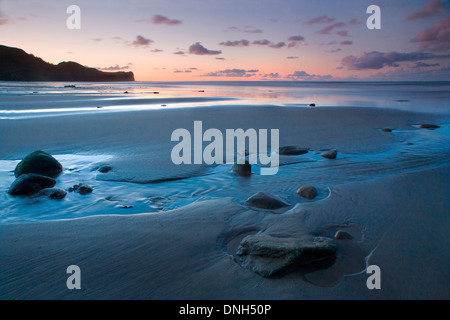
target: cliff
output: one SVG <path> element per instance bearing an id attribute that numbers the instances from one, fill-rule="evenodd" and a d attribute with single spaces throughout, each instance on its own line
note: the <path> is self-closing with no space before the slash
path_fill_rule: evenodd
<path id="1" fill-rule="evenodd" d="M 75 62 L 62 62 L 57 65 L 48 63 L 39 58 L 27 53 L 21 49 L 0 45 L 0 81 L 59 81 L 82 82 L 95 82 L 134 81 L 134 76 L 132 72 L 103 72 L 93 68 L 85 67 Z"/>

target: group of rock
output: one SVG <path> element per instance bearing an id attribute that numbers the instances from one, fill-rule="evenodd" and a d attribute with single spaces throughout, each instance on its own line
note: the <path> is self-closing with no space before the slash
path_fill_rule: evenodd
<path id="1" fill-rule="evenodd" d="M 55 179 L 62 173 L 63 169 L 62 165 L 51 155 L 43 151 L 38 150 L 31 153 L 24 158 L 16 167 L 14 171 L 14 174 L 16 178 L 10 187 L 8 193 L 14 196 L 46 196 L 51 199 L 62 199 L 68 194 L 65 190 L 58 188 L 54 188 L 57 182 Z M 69 192 L 75 191 L 81 194 L 87 194 L 92 192 L 92 188 L 84 184 L 80 184 L 74 186 L 69 189 Z"/>

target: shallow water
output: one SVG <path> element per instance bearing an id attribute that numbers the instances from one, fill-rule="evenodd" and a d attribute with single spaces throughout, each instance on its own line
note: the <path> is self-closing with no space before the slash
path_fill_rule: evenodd
<path id="1" fill-rule="evenodd" d="M 63 164 L 64 172 L 58 178 L 56 187 L 67 190 L 75 184 L 83 182 L 95 188 L 93 193 L 88 195 L 69 193 L 64 200 L 51 200 L 41 197 L 22 198 L 10 196 L 7 191 L 14 178 L 12 171 L 20 160 L 0 160 L 0 218 L 3 223 L 79 218 L 93 215 L 158 213 L 180 207 L 196 201 L 218 197 L 231 197 L 241 203 L 258 191 L 265 191 L 280 197 L 293 206 L 298 203 L 311 201 L 299 197 L 295 193 L 299 187 L 306 184 L 317 186 L 319 194 L 315 201 L 326 198 L 334 185 L 448 165 L 450 161 L 450 131 L 448 121 L 436 130 L 417 129 L 405 131 L 395 130 L 391 134 L 396 136 L 395 142 L 387 151 L 368 154 L 339 154 L 337 160 L 322 159 L 319 150 L 311 150 L 305 155 L 280 157 L 281 165 L 278 173 L 273 176 L 262 176 L 257 165 L 252 166 L 253 174 L 249 177 L 239 177 L 233 174 L 230 164 L 209 167 L 202 175 L 177 180 L 144 184 L 121 181 L 106 181 L 104 175 L 96 170 L 99 165 L 114 159 L 112 155 L 94 154 L 59 154 L 53 155 Z M 76 88 L 65 88 L 66 83 L 0 82 L 0 135 L 2 129 L 1 122 L 39 117 L 55 117 L 97 112 L 120 112 L 167 108 L 203 107 L 210 105 L 267 105 L 307 107 L 312 101 L 318 106 L 343 106 L 388 108 L 442 114 L 448 118 L 450 82 L 423 83 L 417 82 L 380 83 L 318 82 L 194 82 L 167 83 L 147 82 L 121 83 L 75 83 Z"/>
<path id="2" fill-rule="evenodd" d="M 339 154 L 336 160 L 321 158 L 319 150 L 310 150 L 306 155 L 280 157 L 280 171 L 274 176 L 262 176 L 257 165 L 252 166 L 252 175 L 248 177 L 237 176 L 233 173 L 231 164 L 212 166 L 202 175 L 184 179 L 145 184 L 120 181 L 105 181 L 97 168 L 114 157 L 107 155 L 54 155 L 56 159 L 62 163 L 64 171 L 57 179 L 56 187 L 67 190 L 74 185 L 83 182 L 93 187 L 94 191 L 86 196 L 71 192 L 62 200 L 51 200 L 44 197 L 12 197 L 6 192 L 14 179 L 13 171 L 19 160 L 0 160 L 0 218 L 3 223 L 11 223 L 48 220 L 69 219 L 98 215 L 115 215 L 149 213 L 159 213 L 184 206 L 193 202 L 219 197 L 231 197 L 242 206 L 246 199 L 258 191 L 263 191 L 276 195 L 291 205 L 286 210 L 299 203 L 317 201 L 328 197 L 331 188 L 335 185 L 387 176 L 450 165 L 450 131 L 447 125 L 435 130 L 414 130 L 412 135 L 408 133 L 408 144 L 401 137 L 407 133 L 399 131 L 391 133 L 400 136 L 399 141 L 388 151 L 371 154 Z M 307 200 L 296 195 L 297 189 L 303 185 L 314 185 L 318 190 L 318 196 L 313 200 Z"/>

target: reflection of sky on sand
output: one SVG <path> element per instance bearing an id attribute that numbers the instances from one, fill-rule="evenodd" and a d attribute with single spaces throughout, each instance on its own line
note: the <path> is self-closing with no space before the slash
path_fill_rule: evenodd
<path id="1" fill-rule="evenodd" d="M 11 119 L 107 112 L 148 110 L 168 108 L 202 107 L 216 105 L 267 105 L 305 107 L 314 102 L 317 107 L 326 106 L 342 106 L 375 107 L 448 114 L 450 83 L 383 83 L 307 82 L 303 83 L 295 82 L 180 82 L 167 83 L 147 82 L 119 83 L 75 83 L 73 87 L 68 87 L 68 83 L 22 82 L 14 83 L 0 82 L 0 119 Z"/>

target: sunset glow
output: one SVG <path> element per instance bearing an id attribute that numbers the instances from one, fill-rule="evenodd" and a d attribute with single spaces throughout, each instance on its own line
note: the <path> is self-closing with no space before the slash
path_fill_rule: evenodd
<path id="1" fill-rule="evenodd" d="M 74 3 L 66 1 L 1 0 L 0 5 L 0 32 L 3 45 L 21 48 L 49 62 L 73 61 L 108 71 L 133 71 L 137 81 L 265 80 L 386 80 L 446 80 L 449 71 L 450 25 L 448 5 L 445 1 L 366 1 L 268 1 L 253 0 L 239 1 L 183 1 L 91 1 L 79 0 Z M 366 26 L 367 6 L 377 4 L 381 10 L 381 30 L 369 30 Z M 66 27 L 67 7 L 73 3 L 81 9 L 81 30 L 70 30 Z"/>

